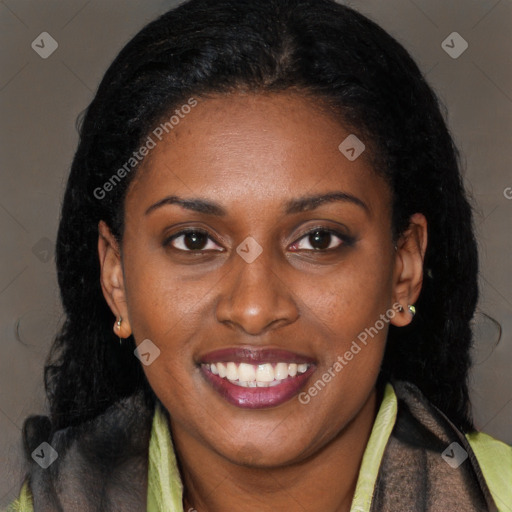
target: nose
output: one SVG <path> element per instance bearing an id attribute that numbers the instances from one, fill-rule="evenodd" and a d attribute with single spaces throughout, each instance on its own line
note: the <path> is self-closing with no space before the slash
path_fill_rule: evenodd
<path id="1" fill-rule="evenodd" d="M 279 275 L 279 266 L 271 261 L 271 256 L 264 251 L 254 262 L 247 263 L 236 255 L 233 267 L 221 284 L 221 296 L 217 302 L 216 311 L 217 320 L 250 335 L 261 335 L 268 331 L 295 322 L 300 315 L 297 305 L 293 298 L 293 294 L 286 282 L 284 274 Z"/>

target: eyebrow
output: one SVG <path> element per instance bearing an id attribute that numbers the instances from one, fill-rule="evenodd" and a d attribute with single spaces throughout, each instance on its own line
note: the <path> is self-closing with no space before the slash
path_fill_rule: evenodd
<path id="1" fill-rule="evenodd" d="M 217 203 L 198 198 L 188 199 L 184 199 L 177 196 L 167 196 L 149 207 L 145 212 L 145 216 L 153 211 L 165 205 L 169 205 L 176 204 L 186 209 L 201 213 L 219 216 L 226 216 L 226 211 Z"/>
<path id="2" fill-rule="evenodd" d="M 368 214 L 370 214 L 370 210 L 367 204 L 359 198 L 351 194 L 341 191 L 331 192 L 331 193 L 308 196 L 301 198 L 295 199 L 287 203 L 286 210 L 286 214 L 292 214 L 314 209 L 323 204 L 340 201 L 341 202 L 347 202 L 359 206 Z"/>
<path id="3" fill-rule="evenodd" d="M 285 213 L 289 215 L 314 209 L 325 203 L 329 203 L 338 201 L 351 203 L 360 207 L 368 214 L 371 213 L 366 203 L 354 195 L 340 191 L 302 197 L 287 202 L 285 206 Z M 184 199 L 177 196 L 171 195 L 160 200 L 149 207 L 145 212 L 145 216 L 162 206 L 176 204 L 186 209 L 201 213 L 218 216 L 224 216 L 228 214 L 222 206 L 217 203 L 203 199 L 198 198 Z"/>

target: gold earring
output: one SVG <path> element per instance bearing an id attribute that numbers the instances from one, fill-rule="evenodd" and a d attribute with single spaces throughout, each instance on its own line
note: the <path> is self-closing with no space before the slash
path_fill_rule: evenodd
<path id="1" fill-rule="evenodd" d="M 122 321 L 122 317 L 120 316 L 116 324 L 116 327 L 119 332 L 120 330 Z M 119 342 L 121 346 L 122 344 L 122 339 L 119 335 Z"/>

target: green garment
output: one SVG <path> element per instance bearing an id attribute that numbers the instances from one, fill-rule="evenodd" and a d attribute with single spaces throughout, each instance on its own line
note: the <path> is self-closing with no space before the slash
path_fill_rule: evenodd
<path id="1" fill-rule="evenodd" d="M 157 406 L 153 420 L 149 449 L 147 512 L 184 512 L 182 501 L 183 488 L 171 439 L 166 416 L 163 410 Z M 364 455 L 350 512 L 369 512 L 380 464 L 389 438 L 394 427 L 397 415 L 397 398 L 391 384 L 387 384 L 382 402 L 373 427 Z M 472 432 L 466 436 L 476 456 L 490 491 L 500 512 L 512 512 L 512 447 L 480 432 Z M 26 481 L 19 497 L 9 508 L 8 512 L 33 512 L 32 500 Z"/>

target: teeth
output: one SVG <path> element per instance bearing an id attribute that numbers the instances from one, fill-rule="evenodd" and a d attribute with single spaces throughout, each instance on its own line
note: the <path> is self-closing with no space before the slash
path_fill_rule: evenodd
<path id="1" fill-rule="evenodd" d="M 238 381 L 229 381 L 233 384 L 237 385 L 241 387 L 273 387 L 280 384 L 280 381 L 276 380 L 275 380 L 271 382 L 258 382 L 254 381 L 250 382 L 246 381 L 242 381 L 236 380 Z"/>
<path id="2" fill-rule="evenodd" d="M 220 363 L 217 363 L 217 367 L 218 373 L 221 378 L 225 378 L 226 376 L 226 366 L 222 363 L 218 362 Z"/>
<path id="3" fill-rule="evenodd" d="M 238 372 L 236 364 L 232 362 L 228 362 L 227 365 L 226 378 L 233 381 L 238 379 Z"/>
<path id="4" fill-rule="evenodd" d="M 239 364 L 232 362 L 220 362 L 203 365 L 212 373 L 228 380 L 234 384 L 243 387 L 272 387 L 278 385 L 283 379 L 292 378 L 307 371 L 311 364 L 303 363 L 299 364 L 281 362 L 274 365 L 270 363 L 266 363 L 255 365 L 244 363 Z"/>
<path id="5" fill-rule="evenodd" d="M 265 382 L 272 382 L 274 379 L 274 369 L 271 364 L 267 363 L 267 364 L 259 364 L 256 373 L 256 380 L 258 384 Z"/>
<path id="6" fill-rule="evenodd" d="M 241 363 L 238 368 L 238 377 L 240 381 L 249 382 L 257 381 L 256 380 L 256 371 L 254 366 L 250 364 L 242 363 Z"/>
<path id="7" fill-rule="evenodd" d="M 297 372 L 300 373 L 305 373 L 307 371 L 308 365 L 306 364 L 298 364 L 297 367 Z"/>
<path id="8" fill-rule="evenodd" d="M 275 375 L 274 375 L 276 380 L 282 380 L 288 377 L 288 364 L 284 363 L 278 363 L 275 368 Z"/>

